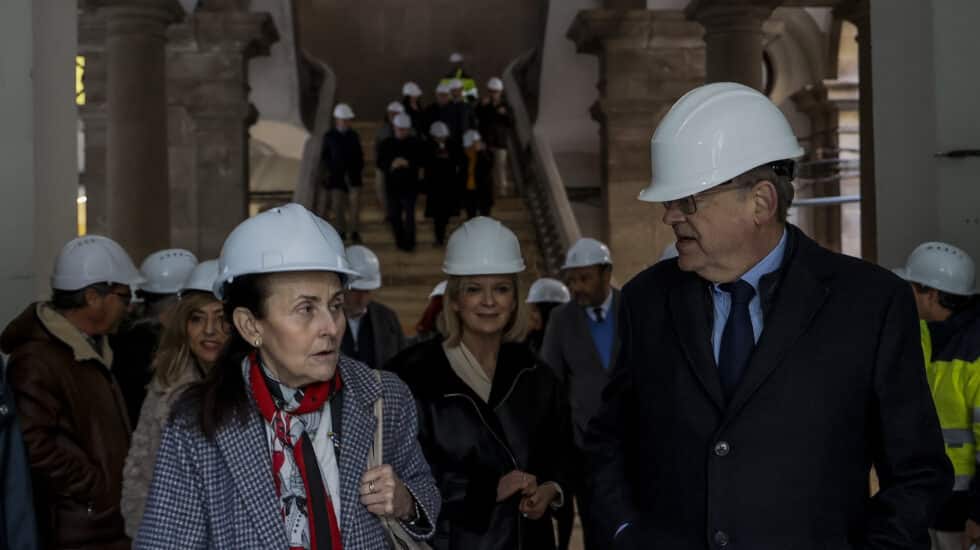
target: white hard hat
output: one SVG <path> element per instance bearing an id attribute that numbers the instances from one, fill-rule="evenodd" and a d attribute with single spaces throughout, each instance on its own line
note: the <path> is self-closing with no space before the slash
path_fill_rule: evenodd
<path id="1" fill-rule="evenodd" d="M 659 259 L 658 262 L 678 257 L 679 255 L 676 245 L 676 241 L 669 244 L 665 249 Z"/>
<path id="2" fill-rule="evenodd" d="M 402 95 L 412 97 L 418 97 L 422 95 L 422 91 L 418 84 L 414 82 L 410 81 L 404 84 L 402 88 Z"/>
<path id="3" fill-rule="evenodd" d="M 345 103 L 338 103 L 335 107 L 333 111 L 333 116 L 338 119 L 349 120 L 355 118 L 355 114 L 349 105 Z"/>
<path id="4" fill-rule="evenodd" d="M 405 109 L 402 103 L 398 101 L 391 101 L 387 106 L 387 112 L 392 113 L 392 112 L 397 113 L 404 113 Z"/>
<path id="5" fill-rule="evenodd" d="M 494 91 L 503 91 L 504 87 L 503 83 L 501 79 L 497 77 L 493 77 L 488 80 L 487 86 L 488 89 Z"/>
<path id="6" fill-rule="evenodd" d="M 447 287 L 448 281 L 444 280 L 435 285 L 435 286 L 428 297 L 431 299 L 437 296 L 444 296 Z"/>
<path id="7" fill-rule="evenodd" d="M 448 242 L 443 268 L 444 273 L 457 276 L 476 275 L 512 274 L 524 271 L 525 265 L 521 253 L 519 241 L 513 232 L 497 220 L 482 216 L 471 219 L 454 231 Z"/>
<path id="8" fill-rule="evenodd" d="M 436 88 L 436 94 L 442 94 L 447 95 L 451 93 L 451 90 L 448 83 L 444 82 L 440 82 Z"/>
<path id="9" fill-rule="evenodd" d="M 214 293 L 214 284 L 218 277 L 219 269 L 219 261 L 215 259 L 201 262 L 196 266 L 181 286 L 179 293 L 181 295 L 189 291 L 197 291 L 210 293 Z"/>
<path id="10" fill-rule="evenodd" d="M 57 258 L 51 280 L 52 289 L 66 291 L 79 290 L 94 284 L 102 283 L 128 285 L 134 288 L 145 280 L 136 268 L 129 256 L 118 243 L 106 237 L 95 235 L 87 235 L 70 240 L 62 249 Z"/>
<path id="11" fill-rule="evenodd" d="M 140 270 L 146 282 L 139 287 L 142 291 L 158 294 L 175 294 L 180 290 L 182 285 L 198 263 L 196 256 L 189 251 L 182 249 L 167 249 L 155 252 L 149 255 L 140 266 Z"/>
<path id="12" fill-rule="evenodd" d="M 463 81 L 457 78 L 454 78 L 449 81 L 448 85 L 450 90 L 462 89 L 464 86 Z"/>
<path id="13" fill-rule="evenodd" d="M 412 124 L 411 117 L 404 113 L 400 113 L 393 119 L 393 124 L 395 128 L 406 129 L 412 128 Z"/>
<path id="14" fill-rule="evenodd" d="M 800 157 L 804 153 L 783 113 L 767 97 L 756 90 L 740 84 L 725 82 L 704 85 L 689 92 L 678 100 L 660 122 L 651 140 L 651 159 L 653 171 L 650 185 L 639 195 L 640 200 L 651 202 L 671 201 L 710 189 L 763 164 Z"/>
<path id="15" fill-rule="evenodd" d="M 533 303 L 548 302 L 565 303 L 571 300 L 570 290 L 561 281 L 551 278 L 540 278 L 533 283 L 529 290 L 526 303 Z"/>
<path id="16" fill-rule="evenodd" d="M 476 142 L 481 140 L 481 136 L 477 130 L 470 129 L 465 132 L 463 138 L 463 144 L 465 148 L 469 148 L 471 146 Z"/>
<path id="17" fill-rule="evenodd" d="M 347 248 L 346 253 L 348 261 L 353 269 L 359 273 L 358 277 L 351 282 L 350 288 L 357 290 L 376 290 L 382 287 L 381 280 L 380 261 L 375 253 L 365 246 L 359 245 L 354 245 Z"/>
<path id="18" fill-rule="evenodd" d="M 955 246 L 940 242 L 926 242 L 918 246 L 909 256 L 905 267 L 893 270 L 897 275 L 909 282 L 914 282 L 952 295 L 969 296 L 976 292 L 975 281 L 975 265 L 973 259 L 963 250 Z"/>
<path id="19" fill-rule="evenodd" d="M 449 59 L 450 63 L 460 63 L 464 61 L 464 57 L 461 53 L 457 52 L 453 52 L 450 56 Z"/>
<path id="20" fill-rule="evenodd" d="M 564 264 L 561 269 L 566 269 L 584 267 L 596 265 L 602 265 L 613 264 L 609 248 L 601 242 L 592 238 L 581 238 L 568 250 Z"/>
<path id="21" fill-rule="evenodd" d="M 335 229 L 326 222 L 299 204 L 291 203 L 261 213 L 240 223 L 231 233 L 223 244 L 219 260 L 219 277 L 215 282 L 215 294 L 223 299 L 223 285 L 240 275 L 303 271 L 324 271 L 338 273 L 344 280 L 359 275 L 348 263 L 343 243 Z"/>
<path id="22" fill-rule="evenodd" d="M 449 137 L 450 131 L 448 127 L 443 121 L 437 121 L 432 123 L 430 127 L 430 135 L 437 138 L 444 138 Z"/>

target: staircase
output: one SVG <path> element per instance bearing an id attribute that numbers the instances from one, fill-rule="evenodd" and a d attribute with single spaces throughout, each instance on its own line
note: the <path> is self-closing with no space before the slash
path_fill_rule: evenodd
<path id="1" fill-rule="evenodd" d="M 365 157 L 365 166 L 361 196 L 361 221 L 360 232 L 363 244 L 376 253 L 380 259 L 382 275 L 382 288 L 375 292 L 375 300 L 396 310 L 406 335 L 415 335 L 415 325 L 427 305 L 429 293 L 438 282 L 446 278 L 442 271 L 445 248 L 435 246 L 432 220 L 424 217 L 425 197 L 421 195 L 416 208 L 417 244 L 415 251 L 408 253 L 397 249 L 390 227 L 384 221 L 385 217 L 375 191 L 374 137 L 382 124 L 375 122 L 355 122 L 353 126 L 359 133 Z M 518 236 L 527 269 L 521 276 L 521 297 L 526 297 L 527 289 L 544 269 L 536 237 L 535 226 L 522 197 L 497 197 L 491 216 L 502 222 Z M 465 220 L 460 217 L 450 221 L 449 234 Z"/>

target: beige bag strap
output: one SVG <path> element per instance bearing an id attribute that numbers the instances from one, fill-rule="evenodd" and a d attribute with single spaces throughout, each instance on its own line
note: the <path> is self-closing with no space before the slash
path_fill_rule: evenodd
<path id="1" fill-rule="evenodd" d="M 377 423 L 374 435 L 374 443 L 371 451 L 369 454 L 369 462 L 368 467 L 371 468 L 383 465 L 383 397 L 379 396 L 374 405 L 374 415 Z M 379 371 L 373 370 L 374 374 L 380 386 L 381 384 L 381 375 Z"/>

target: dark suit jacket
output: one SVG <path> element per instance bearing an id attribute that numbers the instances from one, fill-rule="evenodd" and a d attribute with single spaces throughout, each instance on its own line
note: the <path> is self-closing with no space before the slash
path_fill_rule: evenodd
<path id="1" fill-rule="evenodd" d="M 617 548 L 698 549 L 929 549 L 928 525 L 952 486 L 952 475 L 925 375 L 914 302 L 907 284 L 883 269 L 823 249 L 790 225 L 788 247 L 782 268 L 761 282 L 765 328 L 730 403 L 725 403 L 710 343 L 712 307 L 707 283 L 695 274 L 679 271 L 676 260 L 663 261 L 641 273 L 624 288 L 620 319 L 621 351 L 599 413 L 589 428 L 595 510 L 606 541 L 623 521 L 633 522 L 617 539 Z M 868 474 L 874 464 L 882 489 L 873 499 L 868 497 Z"/>
<path id="2" fill-rule="evenodd" d="M 598 411 L 601 401 L 601 393 L 608 380 L 608 372 L 603 366 L 591 334 L 585 310 L 575 302 L 571 301 L 554 309 L 551 313 L 541 349 L 541 357 L 554 371 L 564 389 L 571 408 L 575 443 L 581 449 L 584 445 L 585 433 L 589 422 Z M 608 318 L 616 324 L 621 300 L 620 290 L 613 289 L 613 298 Z M 615 337 L 610 364 L 615 365 L 619 347 L 619 338 Z"/>
<path id="3" fill-rule="evenodd" d="M 359 331 L 358 348 L 368 345 L 372 346 L 370 354 L 358 353 L 354 348 L 353 341 L 349 324 L 342 343 L 342 352 L 350 357 L 366 362 L 371 368 L 380 369 L 393 357 L 406 347 L 406 340 L 396 313 L 388 307 L 373 300 L 368 305 L 366 313 Z M 363 324 L 365 321 L 370 324 L 370 330 Z M 363 341 L 370 338 L 371 342 Z"/>

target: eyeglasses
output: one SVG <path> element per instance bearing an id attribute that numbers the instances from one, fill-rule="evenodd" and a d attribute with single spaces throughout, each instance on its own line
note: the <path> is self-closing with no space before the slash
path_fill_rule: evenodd
<path id="1" fill-rule="evenodd" d="M 747 187 L 749 183 L 736 184 L 734 180 L 730 180 L 711 189 L 674 200 L 660 202 L 667 211 L 676 206 L 684 215 L 689 216 L 698 212 L 698 199 L 709 195 L 716 194 Z"/>
<path id="2" fill-rule="evenodd" d="M 130 292 L 124 292 L 110 291 L 110 294 L 116 295 L 126 306 L 130 305 L 132 300 L 132 296 Z"/>

